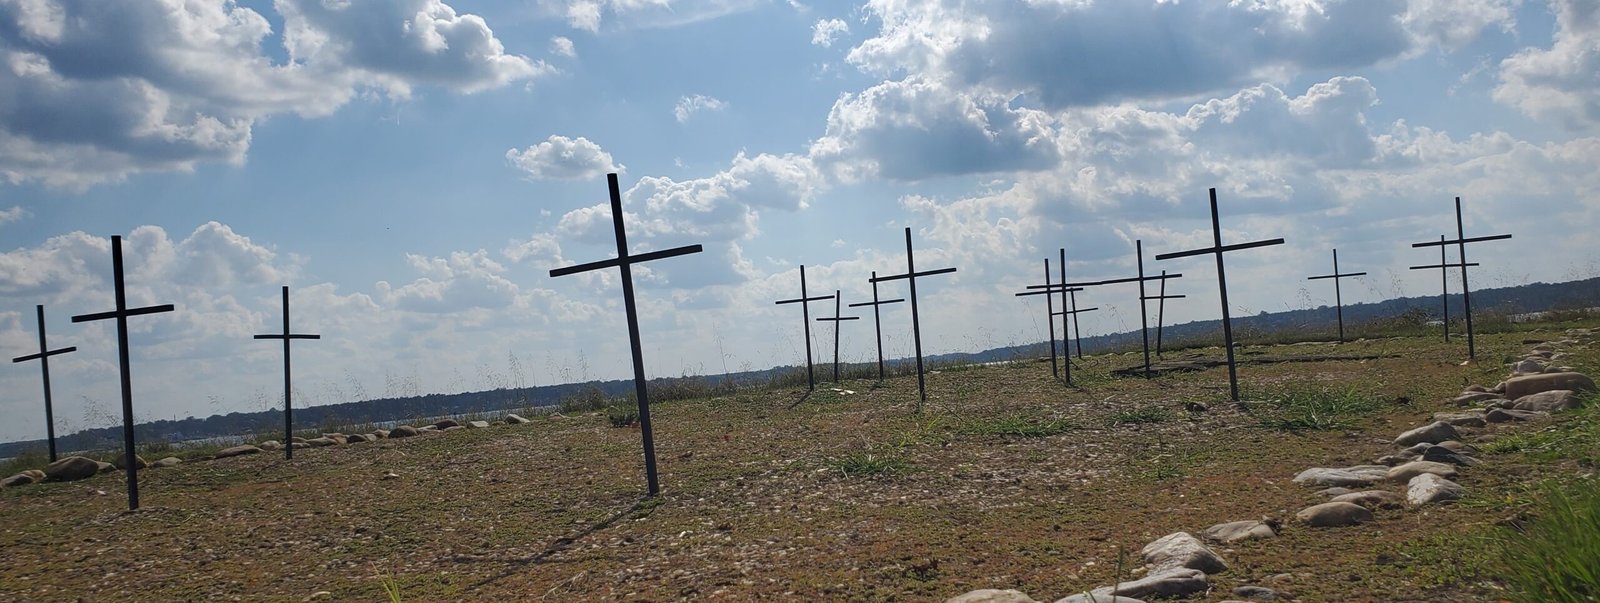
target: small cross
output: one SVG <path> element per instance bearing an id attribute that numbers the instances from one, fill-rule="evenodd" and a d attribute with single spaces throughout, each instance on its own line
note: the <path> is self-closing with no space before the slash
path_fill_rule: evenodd
<path id="1" fill-rule="evenodd" d="M 1442 243 L 1446 240 L 1446 235 L 1440 235 L 1440 263 L 1433 265 L 1414 266 L 1408 267 L 1413 270 L 1436 269 L 1441 270 L 1441 299 L 1443 316 L 1442 321 L 1443 338 L 1445 342 L 1449 341 L 1448 269 L 1448 268 L 1479 266 L 1479 263 L 1449 263 L 1446 257 L 1447 246 Z"/>
<path id="2" fill-rule="evenodd" d="M 1465 237 L 1460 197 L 1455 197 L 1455 214 L 1457 226 L 1458 238 L 1454 240 L 1442 240 L 1438 242 L 1413 243 L 1412 248 L 1428 247 L 1437 245 L 1441 247 L 1455 243 L 1458 247 L 1459 266 L 1463 285 L 1463 297 L 1469 348 L 1469 358 L 1475 359 L 1475 344 L 1470 295 L 1470 288 L 1468 284 L 1467 269 L 1468 265 L 1465 253 L 1466 244 L 1508 239 L 1512 238 L 1512 234 L 1492 235 L 1469 238 Z"/>
<path id="3" fill-rule="evenodd" d="M 118 340 L 123 419 L 124 445 L 124 465 L 126 469 L 129 509 L 136 510 L 139 506 L 138 483 L 136 473 L 134 420 L 132 398 L 130 351 L 127 322 L 128 317 L 175 311 L 175 307 L 170 304 L 131 309 L 127 307 L 121 236 L 112 236 L 113 271 L 116 309 L 111 311 L 74 316 L 70 319 L 75 323 L 114 319 L 116 323 Z"/>
<path id="4" fill-rule="evenodd" d="M 919 414 L 926 400 L 924 369 L 920 338 L 920 325 L 917 299 L 916 278 L 956 272 L 956 268 L 952 267 L 920 272 L 915 271 L 911 229 L 907 226 L 904 230 L 907 256 L 907 272 L 903 274 L 871 278 L 872 283 L 904 279 L 908 281 L 909 289 L 909 296 L 912 312 L 913 331 L 919 390 L 919 400 L 915 411 Z"/>
<path id="5" fill-rule="evenodd" d="M 1137 273 L 1135 277 L 1098 281 L 1095 285 L 1104 285 L 1137 282 L 1139 287 L 1139 297 L 1141 309 L 1141 333 L 1143 341 L 1144 373 L 1148 377 L 1151 373 L 1150 347 L 1149 343 L 1147 301 L 1152 300 L 1163 300 L 1167 298 L 1183 298 L 1183 295 L 1168 296 L 1164 294 L 1156 296 L 1148 296 L 1145 287 L 1147 281 L 1157 280 L 1164 284 L 1165 280 L 1182 277 L 1182 273 L 1168 274 L 1164 271 L 1159 276 L 1146 276 L 1143 271 L 1142 260 L 1142 240 L 1136 240 L 1136 261 Z"/>
<path id="6" fill-rule="evenodd" d="M 1054 323 L 1056 315 L 1063 316 L 1063 339 L 1066 339 L 1067 315 L 1064 307 L 1062 312 L 1055 311 L 1053 304 L 1053 294 L 1061 292 L 1063 299 L 1068 294 L 1083 290 L 1082 288 L 1058 286 L 1051 284 L 1050 258 L 1044 258 L 1044 265 L 1045 283 L 1035 291 L 1027 291 L 1014 294 L 1019 297 L 1037 295 L 1043 295 L 1047 303 L 1047 322 L 1052 373 L 1053 377 L 1059 378 L 1061 374 L 1058 361 Z M 1072 386 L 1070 353 L 1066 363 L 1066 373 L 1065 382 Z"/>
<path id="7" fill-rule="evenodd" d="M 1340 289 L 1340 279 L 1349 277 L 1364 276 L 1367 272 L 1345 273 L 1340 273 L 1338 268 L 1337 249 L 1333 249 L 1333 274 L 1308 277 L 1308 280 L 1332 279 L 1335 285 L 1336 301 L 1336 312 L 1338 327 L 1338 342 L 1344 343 L 1344 332 L 1342 318 L 1342 299 Z"/>
<path id="8" fill-rule="evenodd" d="M 1098 308 L 1077 309 L 1075 297 L 1076 290 L 1068 287 L 1065 291 L 1070 307 L 1070 311 L 1063 312 L 1063 339 L 1065 340 L 1067 320 L 1070 316 L 1072 329 L 1076 343 L 1077 357 L 1081 360 L 1083 356 L 1081 341 L 1081 327 L 1079 326 L 1078 315 L 1080 313 L 1098 310 Z M 1065 248 L 1059 248 L 1059 263 L 1058 270 L 1061 282 L 1066 283 L 1065 267 L 1066 269 Z"/>
<path id="9" fill-rule="evenodd" d="M 841 316 L 840 308 L 841 298 L 840 291 L 837 289 L 833 297 L 836 303 L 834 317 L 820 317 L 816 320 L 820 322 L 833 322 L 835 334 L 834 341 L 834 350 L 833 379 L 834 383 L 839 383 L 839 359 L 840 325 L 842 321 L 858 320 L 860 317 L 848 316 Z"/>
<path id="10" fill-rule="evenodd" d="M 775 305 L 781 305 L 795 303 L 801 304 L 803 315 L 803 329 L 805 342 L 808 384 L 808 391 L 814 390 L 813 362 L 812 358 L 809 310 L 809 303 L 813 301 L 819 301 L 836 298 L 833 296 L 808 296 L 804 265 L 800 265 L 801 297 L 792 299 L 777 301 Z"/>
<path id="11" fill-rule="evenodd" d="M 879 382 L 885 378 L 881 324 L 880 307 L 887 304 L 905 302 L 903 298 L 884 300 L 879 299 L 878 285 L 876 280 L 877 274 L 875 270 L 871 273 L 873 294 L 873 301 L 851 304 L 847 307 L 873 306 L 875 328 L 877 344 Z"/>
<path id="12" fill-rule="evenodd" d="M 53 421 L 52 395 L 51 391 L 49 367 L 49 357 L 76 351 L 76 347 L 67 347 L 49 351 L 46 341 L 46 324 L 43 305 L 36 305 L 38 325 L 39 353 L 12 358 L 14 363 L 19 363 L 34 360 L 40 360 L 42 374 L 47 430 L 48 452 L 49 458 L 52 463 L 57 460 L 57 451 Z"/>
<path id="13" fill-rule="evenodd" d="M 285 460 L 292 459 L 292 452 L 294 448 L 292 441 L 293 431 L 292 406 L 291 401 L 292 394 L 291 379 L 291 341 L 297 339 L 311 340 L 320 339 L 320 335 L 314 334 L 296 334 L 291 332 L 290 326 L 289 286 L 282 286 L 282 302 L 283 306 L 282 319 L 283 330 L 281 334 L 256 334 L 253 339 L 262 340 L 279 339 L 283 340 L 284 360 L 284 407 L 285 431 L 284 442 Z"/>
<path id="14" fill-rule="evenodd" d="M 704 248 L 699 244 L 633 255 L 628 250 L 617 173 L 609 173 L 607 177 L 612 211 L 617 254 L 616 258 L 550 270 L 550 277 L 557 277 L 613 267 L 620 268 L 626 317 L 628 323 L 637 403 L 644 453 L 649 497 L 659 495 L 659 487 L 645 373 L 631 270 L 632 264 L 702 252 Z"/>

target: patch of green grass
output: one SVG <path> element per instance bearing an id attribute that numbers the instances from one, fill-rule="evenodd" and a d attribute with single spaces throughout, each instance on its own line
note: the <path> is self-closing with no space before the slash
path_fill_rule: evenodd
<path id="1" fill-rule="evenodd" d="M 1501 561 L 1505 568 L 1504 578 L 1510 589 L 1510 600 L 1518 602 L 1568 602 L 1593 601 L 1600 597 L 1600 530 L 1600 483 L 1590 480 L 1563 487 L 1548 485 L 1544 488 L 1543 499 L 1535 510 L 1533 521 L 1499 540 Z"/>
<path id="2" fill-rule="evenodd" d="M 1112 427 L 1123 425 L 1160 423 L 1171 420 L 1174 415 L 1170 410 L 1157 406 L 1146 406 L 1117 412 L 1106 420 L 1107 426 Z"/>
<path id="3" fill-rule="evenodd" d="M 1575 460 L 1584 465 L 1593 466 L 1600 465 L 1600 395 L 1591 393 L 1580 396 L 1582 408 L 1557 414 L 1567 419 L 1551 427 L 1535 432 L 1517 432 L 1506 434 L 1480 446 L 1480 450 L 1486 454 L 1502 454 L 1525 453 L 1535 460 L 1545 461 L 1567 459 Z"/>
<path id="4" fill-rule="evenodd" d="M 1261 422 L 1264 427 L 1285 431 L 1311 431 L 1348 429 L 1354 427 L 1356 419 L 1381 411 L 1386 407 L 1386 401 L 1381 397 L 1363 390 L 1353 385 L 1336 386 L 1319 384 L 1303 385 L 1289 386 L 1263 397 L 1270 401 L 1271 407 L 1267 415 Z"/>
<path id="5" fill-rule="evenodd" d="M 909 463 L 895 456 L 860 452 L 833 459 L 829 463 L 831 468 L 839 472 L 846 477 L 867 476 L 891 476 L 901 474 L 909 471 L 913 468 Z"/>
<path id="6" fill-rule="evenodd" d="M 1040 419 L 1017 415 L 1006 415 L 998 417 L 987 417 L 968 422 L 959 427 L 960 433 L 968 435 L 987 435 L 1033 437 L 1045 437 L 1062 434 L 1078 428 L 1073 422 L 1064 418 Z"/>
<path id="7" fill-rule="evenodd" d="M 622 428 L 631 426 L 640 419 L 637 409 L 617 406 L 612 406 L 607 409 L 607 417 L 609 422 L 612 427 Z"/>

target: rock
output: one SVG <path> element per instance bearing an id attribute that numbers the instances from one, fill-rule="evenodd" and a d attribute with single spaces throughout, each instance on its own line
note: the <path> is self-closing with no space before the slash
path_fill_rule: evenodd
<path id="1" fill-rule="evenodd" d="M 105 462 L 101 462 L 97 461 L 98 472 L 103 473 L 117 471 L 119 470 L 114 464 Z"/>
<path id="2" fill-rule="evenodd" d="M 304 442 L 291 442 L 290 446 L 293 449 L 299 450 L 300 449 L 310 448 L 310 445 Z"/>
<path id="3" fill-rule="evenodd" d="M 1455 477 L 1457 472 L 1454 466 L 1449 464 L 1427 461 L 1415 461 L 1389 469 L 1387 480 L 1398 483 L 1409 483 L 1412 478 L 1425 473 L 1429 473 L 1447 478 Z"/>
<path id="4" fill-rule="evenodd" d="M 1466 412 L 1462 412 L 1446 413 L 1448 412 L 1435 413 L 1432 417 L 1434 421 L 1447 423 L 1453 426 L 1470 427 L 1482 427 L 1486 425 L 1483 412 L 1477 411 L 1470 411 Z"/>
<path id="5" fill-rule="evenodd" d="M 979 589 L 946 600 L 946 603 L 1035 603 L 1034 599 L 1025 594 L 1015 590 Z"/>
<path id="6" fill-rule="evenodd" d="M 305 443 L 306 439 L 298 436 L 294 436 L 290 438 L 290 443 Z"/>
<path id="7" fill-rule="evenodd" d="M 268 440 L 255 445 L 265 451 L 275 451 L 280 450 L 284 447 L 281 443 L 275 440 Z"/>
<path id="8" fill-rule="evenodd" d="M 149 466 L 157 468 L 166 468 L 176 466 L 182 464 L 182 460 L 176 457 L 169 457 L 171 456 L 157 460 Z"/>
<path id="9" fill-rule="evenodd" d="M 385 480 L 389 480 L 398 479 L 400 476 L 396 473 L 392 471 L 386 471 L 381 477 L 380 479 Z"/>
<path id="10" fill-rule="evenodd" d="M 1351 488 L 1341 487 L 1330 487 L 1316 492 L 1315 494 L 1329 497 L 1336 496 L 1352 492 Z"/>
<path id="11" fill-rule="evenodd" d="M 434 427 L 441 430 L 445 430 L 451 427 L 460 426 L 460 423 L 451 419 L 443 419 L 433 424 Z"/>
<path id="12" fill-rule="evenodd" d="M 417 428 L 418 432 L 438 432 L 442 430 L 435 425 L 429 424 Z"/>
<path id="13" fill-rule="evenodd" d="M 329 447 L 338 445 L 338 442 L 328 437 L 317 437 L 319 438 L 308 439 L 305 443 L 312 447 Z"/>
<path id="14" fill-rule="evenodd" d="M 1296 513 L 1296 519 L 1311 527 L 1338 527 L 1354 525 L 1373 520 L 1373 516 L 1370 510 L 1357 504 L 1346 502 L 1329 502 L 1308 507 Z"/>
<path id="15" fill-rule="evenodd" d="M 1506 386 L 1506 382 L 1501 381 L 1493 388 L 1488 391 L 1497 393 L 1504 394 Z"/>
<path id="16" fill-rule="evenodd" d="M 262 453 L 262 449 L 252 445 L 241 445 L 224 449 L 214 454 L 217 459 Z"/>
<path id="17" fill-rule="evenodd" d="M 1542 419 L 1550 417 L 1549 413 L 1530 411 L 1526 411 L 1511 409 L 1500 409 L 1496 408 L 1489 411 L 1485 416 L 1486 421 L 1490 423 L 1500 423 L 1514 421 L 1526 421 Z"/>
<path id="18" fill-rule="evenodd" d="M 441 430 L 447 432 L 459 430 L 467 429 L 467 427 L 462 425 L 453 425 L 455 426 L 446 427 Z"/>
<path id="19" fill-rule="evenodd" d="M 479 420 L 471 421 L 467 422 L 467 427 L 477 429 L 487 428 L 491 425 L 487 421 Z"/>
<path id="20" fill-rule="evenodd" d="M 0 487 L 9 488 L 33 484 L 38 481 L 35 476 L 27 472 L 23 472 L 6 478 L 0 481 Z"/>
<path id="21" fill-rule="evenodd" d="M 389 438 L 402 438 L 417 436 L 420 432 L 414 427 L 402 425 L 403 426 L 397 426 L 387 434 Z"/>
<path id="22" fill-rule="evenodd" d="M 1311 468 L 1297 474 L 1293 481 L 1299 483 L 1324 486 L 1359 487 L 1366 486 L 1384 480 L 1387 475 L 1388 467 L 1379 465 L 1362 465 L 1345 468 Z"/>
<path id="23" fill-rule="evenodd" d="M 1223 559 L 1188 532 L 1176 532 L 1156 540 L 1146 545 L 1141 551 L 1145 561 L 1155 571 L 1177 568 L 1195 569 L 1208 574 L 1226 571 L 1228 567 Z"/>
<path id="24" fill-rule="evenodd" d="M 148 463 L 138 455 L 134 454 L 134 463 L 133 463 L 135 470 L 141 470 L 147 467 Z M 125 462 L 126 456 L 123 455 L 118 457 L 113 464 L 115 469 L 121 470 L 126 468 Z"/>
<path id="25" fill-rule="evenodd" d="M 382 429 L 376 429 L 371 433 L 380 439 L 390 438 L 390 430 Z"/>
<path id="26" fill-rule="evenodd" d="M 1456 440 L 1447 440 L 1436 445 L 1461 454 L 1472 454 L 1477 452 L 1476 448 Z"/>
<path id="27" fill-rule="evenodd" d="M 516 414 L 508 414 L 503 421 L 507 424 L 522 424 L 529 423 L 529 420 Z"/>
<path id="28" fill-rule="evenodd" d="M 1264 521 L 1246 520 L 1223 523 L 1211 526 L 1202 532 L 1202 536 L 1211 541 L 1229 544 L 1240 541 L 1263 538 L 1271 538 L 1277 535 L 1275 529 Z"/>
<path id="29" fill-rule="evenodd" d="M 1471 392 L 1485 392 L 1490 391 L 1483 386 L 1479 385 L 1471 385 L 1465 388 L 1464 393 Z"/>
<path id="30" fill-rule="evenodd" d="M 1465 491 L 1463 487 L 1452 481 L 1431 473 L 1423 473 L 1411 479 L 1408 485 L 1407 498 L 1408 502 L 1416 506 L 1437 503 L 1443 503 L 1458 500 L 1464 495 Z"/>
<path id="31" fill-rule="evenodd" d="M 1449 464 L 1461 466 L 1471 466 L 1479 464 L 1479 461 L 1467 455 L 1442 446 L 1430 446 L 1421 456 L 1419 460 L 1424 461 Z"/>
<path id="32" fill-rule="evenodd" d="M 332 441 L 335 445 L 344 445 L 348 443 L 348 438 L 344 434 L 334 433 L 327 434 L 323 434 L 322 438 Z"/>
<path id="33" fill-rule="evenodd" d="M 1416 428 L 1403 433 L 1394 440 L 1394 444 L 1398 446 L 1409 446 L 1419 443 L 1436 443 L 1447 440 L 1460 440 L 1460 433 L 1450 424 L 1437 421 L 1428 425 Z"/>
<path id="34" fill-rule="evenodd" d="M 1277 601 L 1282 595 L 1278 592 L 1269 588 L 1258 586 L 1247 585 L 1236 587 L 1232 592 L 1233 595 L 1260 601 Z"/>
<path id="35" fill-rule="evenodd" d="M 353 434 L 346 436 L 345 435 L 346 443 L 350 444 L 357 443 L 363 443 L 367 441 L 367 436 L 363 434 Z"/>
<path id="36" fill-rule="evenodd" d="M 1544 412 L 1551 412 L 1576 408 L 1581 404 L 1576 393 L 1571 390 L 1550 390 L 1524 396 L 1515 399 L 1510 408 L 1517 410 Z"/>
<path id="37" fill-rule="evenodd" d="M 1516 363 L 1513 367 L 1513 373 L 1517 375 L 1525 375 L 1542 373 L 1546 367 L 1545 364 L 1533 359 L 1529 358 Z"/>
<path id="38" fill-rule="evenodd" d="M 1499 395 L 1491 392 L 1467 392 L 1462 395 L 1452 400 L 1455 405 L 1460 406 L 1466 406 L 1484 400 L 1499 398 Z"/>
<path id="39" fill-rule="evenodd" d="M 1551 390 L 1570 390 L 1576 392 L 1587 392 L 1596 390 L 1596 385 L 1592 379 L 1580 373 L 1570 372 L 1559 372 L 1513 377 L 1505 382 L 1505 398 L 1516 400 L 1525 396 Z"/>
<path id="40" fill-rule="evenodd" d="M 1330 502 L 1344 502 L 1359 505 L 1370 510 L 1385 508 L 1399 508 L 1403 506 L 1406 499 L 1397 493 L 1381 490 L 1370 490 L 1341 495 L 1333 498 Z"/>
<path id="41" fill-rule="evenodd" d="M 1152 597 L 1181 597 L 1194 593 L 1207 591 L 1209 586 L 1204 572 L 1186 568 L 1173 568 L 1153 572 L 1138 580 L 1119 583 L 1116 588 L 1118 600 L 1123 602 Z M 1087 595 L 1077 595 L 1078 599 L 1068 598 L 1057 601 L 1057 603 L 1069 602 L 1110 601 L 1112 587 L 1101 587 L 1092 591 Z"/>
<path id="42" fill-rule="evenodd" d="M 1119 595 L 1114 598 L 1109 594 L 1110 591 L 1108 587 L 1103 594 L 1096 596 L 1090 593 L 1081 593 L 1057 600 L 1055 603 L 1144 603 L 1143 601 Z"/>

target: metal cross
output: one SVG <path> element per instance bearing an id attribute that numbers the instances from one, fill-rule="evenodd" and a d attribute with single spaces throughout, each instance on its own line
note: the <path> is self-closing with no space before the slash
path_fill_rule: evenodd
<path id="1" fill-rule="evenodd" d="M 1068 314 L 1065 310 L 1058 312 L 1054 309 L 1053 300 L 1053 295 L 1060 292 L 1064 299 L 1068 293 L 1073 293 L 1084 290 L 1079 287 L 1058 286 L 1051 283 L 1050 258 L 1044 258 L 1044 265 L 1045 283 L 1035 291 L 1027 291 L 1014 294 L 1018 296 L 1044 295 L 1047 303 L 1047 322 L 1051 363 L 1053 378 L 1061 378 L 1061 373 L 1058 361 L 1054 323 L 1056 316 L 1063 316 L 1063 341 L 1067 335 L 1066 331 Z M 1066 364 L 1066 383 L 1072 386 L 1070 352 Z"/>
<path id="2" fill-rule="evenodd" d="M 1342 318 L 1342 300 L 1339 280 L 1348 277 L 1365 276 L 1367 272 L 1345 273 L 1339 273 L 1337 254 L 1337 249 L 1333 249 L 1333 274 L 1308 277 L 1308 280 L 1332 279 L 1335 285 L 1336 301 L 1336 312 L 1338 327 L 1338 342 L 1344 343 L 1344 332 Z"/>
<path id="3" fill-rule="evenodd" d="M 132 399 L 130 349 L 127 322 L 128 317 L 175 311 L 175 307 L 170 304 L 129 309 L 127 305 L 121 237 L 113 235 L 112 240 L 113 271 L 116 309 L 111 311 L 74 316 L 70 319 L 74 323 L 113 319 L 116 323 L 118 340 L 123 420 L 124 450 L 123 462 L 126 469 L 128 499 L 130 511 L 139 508 L 138 482 L 136 473 L 134 420 Z"/>
<path id="4" fill-rule="evenodd" d="M 879 299 L 878 286 L 876 280 L 877 275 L 874 270 L 871 274 L 872 279 L 873 301 L 851 304 L 847 307 L 853 307 L 873 306 L 875 329 L 877 341 L 878 364 L 879 380 L 882 381 L 885 376 L 881 327 L 880 306 L 887 304 L 905 302 L 903 298 L 884 300 Z"/>
<path id="5" fill-rule="evenodd" d="M 1442 240 L 1438 242 L 1413 243 L 1412 248 L 1428 247 L 1437 245 L 1442 248 L 1447 245 L 1455 243 L 1458 247 L 1459 266 L 1463 283 L 1464 311 L 1465 315 L 1469 349 L 1469 359 L 1475 359 L 1475 346 L 1470 297 L 1470 288 L 1468 284 L 1467 271 L 1468 264 L 1465 253 L 1467 243 L 1483 242 L 1508 239 L 1512 238 L 1512 234 L 1495 235 L 1465 238 L 1461 204 L 1461 199 L 1458 195 L 1455 199 L 1455 209 L 1458 237 L 1454 240 Z"/>
<path id="6" fill-rule="evenodd" d="M 813 362 L 812 358 L 809 310 L 809 302 L 826 300 L 835 298 L 835 296 L 820 296 L 812 297 L 808 296 L 804 265 L 800 265 L 801 287 L 801 298 L 776 301 L 776 305 L 795 303 L 801 304 L 803 315 L 803 329 L 805 342 L 808 384 L 808 391 L 814 390 Z"/>
<path id="7" fill-rule="evenodd" d="M 14 363 L 18 363 L 34 360 L 40 360 L 42 374 L 47 430 L 48 452 L 50 462 L 54 463 L 57 459 L 57 451 L 53 421 L 52 396 L 50 382 L 49 364 L 48 360 L 50 356 L 68 353 L 76 351 L 76 346 L 49 350 L 46 341 L 46 324 L 43 305 L 36 305 L 38 325 L 39 353 L 12 358 Z"/>
<path id="8" fill-rule="evenodd" d="M 635 255 L 630 255 L 628 250 L 617 173 L 607 174 L 617 253 L 616 258 L 550 270 L 550 277 L 556 277 L 615 267 L 620 269 L 626 316 L 628 322 L 638 413 L 641 430 L 649 496 L 653 497 L 659 494 L 659 486 L 645 375 L 631 270 L 632 264 L 702 252 L 702 246 L 697 244 Z"/>
<path id="9" fill-rule="evenodd" d="M 1076 305 L 1075 294 L 1078 289 L 1068 287 L 1064 289 L 1071 310 L 1065 310 L 1068 304 L 1064 303 L 1064 312 L 1060 313 L 1063 317 L 1063 340 L 1066 339 L 1066 329 L 1068 316 L 1071 320 L 1072 330 L 1076 341 L 1077 357 L 1082 360 L 1081 330 L 1077 314 L 1098 310 L 1098 307 L 1088 308 L 1080 310 Z M 1065 252 L 1064 248 L 1060 248 L 1058 272 L 1062 283 L 1066 283 L 1065 269 L 1066 265 Z"/>
<path id="10" fill-rule="evenodd" d="M 1172 298 L 1183 298 L 1183 295 L 1171 296 L 1167 296 L 1165 291 L 1167 276 L 1167 272 L 1162 269 L 1159 292 L 1157 297 L 1158 303 L 1158 311 L 1156 347 L 1156 354 L 1158 358 L 1162 355 L 1163 345 L 1164 311 L 1165 299 Z"/>
<path id="11" fill-rule="evenodd" d="M 1141 333 L 1143 341 L 1144 372 L 1147 377 L 1151 374 L 1150 345 L 1148 327 L 1147 301 L 1169 298 L 1183 298 L 1183 295 L 1166 296 L 1168 295 L 1149 296 L 1145 288 L 1145 282 L 1153 280 L 1158 280 L 1164 283 L 1166 279 L 1181 278 L 1182 273 L 1167 274 L 1164 270 L 1160 276 L 1146 276 L 1143 270 L 1142 259 L 1142 240 L 1136 240 L 1136 257 L 1137 275 L 1134 277 L 1101 281 L 1093 284 L 1102 285 L 1137 282 L 1139 287 L 1139 297 L 1141 309 Z"/>
<path id="12" fill-rule="evenodd" d="M 919 399 L 916 409 L 919 414 L 926 400 L 923 359 L 920 340 L 920 328 L 917 299 L 916 278 L 956 272 L 956 268 L 952 267 L 921 272 L 915 271 L 911 230 L 907 226 L 904 230 L 906 246 L 908 271 L 904 274 L 871 278 L 872 283 L 903 279 L 908 280 L 909 296 L 912 312 L 913 331 L 919 391 Z"/>
<path id="13" fill-rule="evenodd" d="M 282 319 L 283 330 L 281 334 L 255 334 L 254 339 L 260 340 L 279 339 L 283 340 L 284 362 L 284 385 L 285 389 L 284 400 L 284 417 L 285 425 L 284 450 L 286 459 L 292 459 L 293 444 L 292 439 L 293 434 L 291 372 L 291 341 L 295 339 L 305 339 L 309 340 L 320 339 L 320 335 L 314 334 L 294 334 L 290 330 L 289 286 L 282 286 L 282 302 L 283 306 Z"/>
<path id="14" fill-rule="evenodd" d="M 1230 311 L 1228 301 L 1223 254 L 1227 252 L 1284 244 L 1284 239 L 1280 238 L 1224 246 L 1221 242 L 1221 232 L 1217 206 L 1216 188 L 1210 188 L 1209 193 L 1214 245 L 1212 247 L 1157 255 L 1157 261 L 1209 254 L 1214 254 L 1216 261 L 1229 375 L 1231 399 L 1235 402 L 1239 400 Z"/>
<path id="15" fill-rule="evenodd" d="M 820 317 L 816 320 L 820 322 L 833 322 L 835 331 L 834 346 L 833 383 L 839 383 L 839 355 L 840 333 L 840 325 L 841 321 L 858 320 L 860 317 L 848 316 L 841 316 L 840 308 L 841 300 L 840 291 L 837 289 L 833 297 L 835 301 L 835 312 L 833 317 Z"/>
<path id="16" fill-rule="evenodd" d="M 1443 243 L 1446 239 L 1446 235 L 1440 235 L 1440 263 L 1435 265 L 1411 266 L 1411 270 L 1432 269 L 1439 269 L 1441 273 L 1441 299 L 1443 315 L 1442 324 L 1443 338 L 1445 342 L 1449 341 L 1448 271 L 1449 268 L 1479 266 L 1479 263 L 1449 263 L 1446 258 L 1446 247 Z"/>

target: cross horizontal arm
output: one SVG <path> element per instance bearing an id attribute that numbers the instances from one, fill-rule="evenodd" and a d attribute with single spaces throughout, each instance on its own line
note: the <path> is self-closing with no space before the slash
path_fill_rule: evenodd
<path id="1" fill-rule="evenodd" d="M 1165 260 L 1209 254 L 1228 252 L 1284 244 L 1284 238 L 1275 239 L 1212 247 L 1157 255 L 1155 260 Z"/>
<path id="2" fill-rule="evenodd" d="M 1057 311 L 1052 313 L 1051 316 L 1065 315 L 1069 315 L 1086 312 L 1097 310 L 1100 309 L 1097 307 L 1091 307 L 1068 311 Z"/>
<path id="3" fill-rule="evenodd" d="M 920 277 L 936 275 L 956 272 L 957 268 L 952 267 L 941 269 L 905 274 L 874 278 L 868 281 L 873 283 L 896 280 L 905 279 L 913 277 Z"/>
<path id="4" fill-rule="evenodd" d="M 1043 295 L 1061 293 L 1084 291 L 1086 289 L 1079 287 L 1074 287 L 1072 288 L 1061 288 L 1043 289 L 1032 291 L 1022 292 L 1014 294 L 1016 296 L 1024 296 Z"/>
<path id="5" fill-rule="evenodd" d="M 619 266 L 624 263 L 633 264 L 685 255 L 702 252 L 704 247 L 698 244 L 675 248 L 604 260 L 550 270 L 550 277 L 557 277 L 595 270 Z"/>
<path id="6" fill-rule="evenodd" d="M 1152 275 L 1141 277 L 1136 276 L 1124 278 L 1101 281 L 1094 284 L 1098 285 L 1117 284 L 1144 281 L 1157 281 L 1182 277 L 1182 273 L 1172 273 L 1174 274 Z"/>
<path id="7" fill-rule="evenodd" d="M 1436 269 L 1462 267 L 1467 267 L 1480 266 L 1480 264 L 1475 262 L 1463 264 L 1459 263 L 1448 263 L 1431 265 L 1417 266 L 1412 266 L 1408 268 L 1414 270 L 1425 269 Z"/>
<path id="8" fill-rule="evenodd" d="M 873 302 L 865 302 L 848 304 L 848 307 L 858 307 L 889 304 L 903 302 L 906 300 L 902 298 L 897 298 L 895 299 L 884 300 Z"/>
<path id="9" fill-rule="evenodd" d="M 83 315 L 73 316 L 71 322 L 75 323 L 95 321 L 116 318 L 120 316 L 128 317 L 174 311 L 176 306 L 169 304 L 164 305 L 116 311 L 112 311 Z"/>
<path id="10" fill-rule="evenodd" d="M 799 303 L 824 300 L 833 299 L 834 295 L 829 295 L 825 296 L 818 296 L 777 301 L 774 305 L 780 305 L 794 303 Z"/>
<path id="11" fill-rule="evenodd" d="M 1471 243 L 1510 239 L 1514 236 L 1510 234 L 1503 234 L 1459 239 L 1455 240 L 1441 241 L 1434 241 L 1411 244 L 1414 248 Z"/>
<path id="12" fill-rule="evenodd" d="M 45 352 L 32 354 L 14 358 L 12 362 L 17 363 L 40 359 L 51 356 L 73 352 L 78 349 L 74 346 Z"/>
<path id="13" fill-rule="evenodd" d="M 1102 281 L 1084 281 L 1086 282 L 1059 283 L 1044 285 L 1029 285 L 1025 287 L 1028 289 L 1042 289 L 1054 291 L 1060 291 L 1065 292 L 1064 288 L 1077 287 L 1089 287 L 1104 284 Z M 1075 290 L 1082 290 L 1081 288 Z"/>
<path id="14" fill-rule="evenodd" d="M 1177 299 L 1184 298 L 1187 296 L 1185 295 L 1158 295 L 1156 296 L 1144 296 L 1140 298 L 1143 300 Z"/>
<path id="15" fill-rule="evenodd" d="M 262 334 L 254 336 L 254 339 L 262 340 L 271 339 L 320 339 L 320 335 L 310 334 L 289 334 L 285 335 L 281 334 Z"/>
<path id="16" fill-rule="evenodd" d="M 861 318 L 852 316 L 850 317 L 820 317 L 814 320 L 819 321 L 837 321 L 858 320 Z"/>
<path id="17" fill-rule="evenodd" d="M 1365 272 L 1358 272 L 1356 273 L 1349 273 L 1337 274 L 1323 275 L 1308 277 L 1308 280 L 1316 280 L 1333 278 L 1337 279 L 1338 278 L 1361 276 L 1369 274 Z"/>

